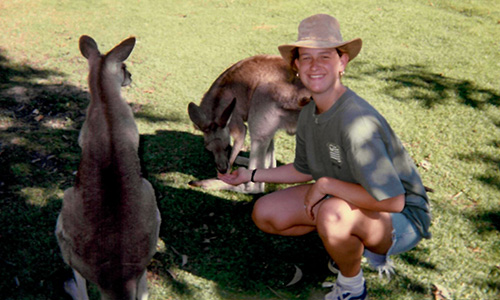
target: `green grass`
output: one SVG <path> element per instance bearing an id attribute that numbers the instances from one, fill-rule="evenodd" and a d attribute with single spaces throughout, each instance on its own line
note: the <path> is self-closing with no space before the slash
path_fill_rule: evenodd
<path id="1" fill-rule="evenodd" d="M 398 275 L 390 283 L 365 267 L 371 299 L 431 299 L 431 283 L 445 286 L 455 299 L 498 299 L 500 295 L 500 62 L 500 3 L 495 0 L 473 1 L 422 0 L 418 1 L 325 0 L 313 1 L 179 1 L 101 1 L 5 0 L 0 3 L 0 291 L 3 299 L 65 299 L 61 284 L 70 271 L 62 261 L 53 232 L 64 189 L 72 185 L 79 160 L 77 137 L 88 101 L 87 64 L 78 49 L 78 37 L 83 34 L 93 36 L 103 53 L 131 34 L 137 37 L 137 46 L 127 62 L 135 83 L 123 93 L 134 109 L 141 136 L 143 165 L 148 178 L 154 185 L 163 221 L 160 235 L 162 242 L 148 270 L 151 299 L 320 299 L 326 292 L 320 282 L 334 279 L 326 269 L 326 255 L 316 234 L 295 238 L 278 237 L 262 233 L 253 224 L 250 217 L 254 196 L 192 189 L 187 184 L 190 180 L 214 176 L 213 159 L 204 151 L 201 133 L 194 130 L 187 114 L 187 106 L 190 101 L 198 103 L 212 82 L 226 67 L 243 58 L 260 53 L 278 54 L 277 46 L 295 40 L 298 21 L 314 13 L 330 13 L 339 19 L 345 40 L 361 36 L 364 43 L 361 54 L 349 65 L 344 82 L 383 113 L 404 142 L 419 168 L 425 184 L 435 189 L 431 196 L 433 214 L 432 239 L 421 242 L 414 250 L 396 257 Z M 276 143 L 278 161 L 284 164 L 293 160 L 294 138 L 279 132 Z M 303 280 L 287 288 L 296 265 L 304 272 Z M 99 297 L 95 287 L 91 286 L 91 299 Z"/>

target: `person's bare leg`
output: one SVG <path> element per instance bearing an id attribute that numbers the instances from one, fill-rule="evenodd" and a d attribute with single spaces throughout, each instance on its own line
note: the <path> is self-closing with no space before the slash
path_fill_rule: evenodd
<path id="1" fill-rule="evenodd" d="M 341 199 L 335 198 L 331 198 L 321 202 L 317 216 L 317 230 L 322 240 L 326 250 L 339 267 L 341 274 L 347 277 L 352 277 L 357 275 L 360 271 L 361 258 L 365 247 L 373 252 L 381 254 L 385 254 L 392 244 L 392 221 L 389 213 L 370 211 L 358 208 Z"/>
<path id="2" fill-rule="evenodd" d="M 316 230 L 315 221 L 309 219 L 305 212 L 304 203 L 305 196 L 311 185 L 307 184 L 283 189 L 264 196 L 257 201 L 254 207 L 252 217 L 258 228 L 267 233 L 288 236 L 300 236 Z"/>

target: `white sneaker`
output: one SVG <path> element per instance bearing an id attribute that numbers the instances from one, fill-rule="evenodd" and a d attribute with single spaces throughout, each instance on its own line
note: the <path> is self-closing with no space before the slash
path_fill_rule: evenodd
<path id="1" fill-rule="evenodd" d="M 354 295 L 352 291 L 347 290 L 339 285 L 340 284 L 334 283 L 333 287 L 331 292 L 325 295 L 325 300 L 368 300 L 366 285 L 366 283 L 364 283 L 363 287 L 363 291 L 359 294 L 355 294 Z"/>
<path id="2" fill-rule="evenodd" d="M 377 271 L 378 271 L 379 277 L 381 279 L 385 276 L 389 281 L 392 279 L 392 275 L 396 274 L 395 270 L 395 266 L 392 260 L 388 258 L 385 262 L 384 264 L 377 264 L 372 261 L 373 260 L 368 259 L 369 264 L 371 268 Z M 339 274 L 339 269 L 337 264 L 331 259 L 329 259 L 328 264 L 328 268 L 331 272 L 335 274 Z"/>

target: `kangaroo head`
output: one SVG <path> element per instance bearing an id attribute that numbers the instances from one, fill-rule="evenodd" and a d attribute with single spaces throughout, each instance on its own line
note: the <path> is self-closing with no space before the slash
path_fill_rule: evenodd
<path id="1" fill-rule="evenodd" d="M 81 35 L 79 42 L 79 47 L 82 55 L 88 60 L 89 68 L 89 73 L 88 80 L 91 93 L 91 98 L 96 100 L 102 97 L 105 91 L 108 97 L 116 98 L 120 98 L 120 90 L 122 86 L 128 86 L 131 82 L 131 75 L 128 71 L 124 62 L 130 55 L 135 45 L 135 38 L 131 37 L 121 42 L 104 55 L 101 54 L 94 39 L 86 35 Z M 78 141 L 79 145 L 83 148 L 84 141 L 88 138 L 88 121 L 86 119 L 81 130 Z M 135 136 L 137 131 L 133 120 L 131 135 Z"/>
<path id="2" fill-rule="evenodd" d="M 80 39 L 79 44 L 80 50 L 83 56 L 88 60 L 92 75 L 92 69 L 99 64 L 101 64 L 103 74 L 107 75 L 107 80 L 111 79 L 113 83 L 119 87 L 129 85 L 131 82 L 131 75 L 128 71 L 124 62 L 129 56 L 135 45 L 136 37 L 131 37 L 123 41 L 103 56 L 99 51 L 96 43 L 90 36 L 83 35 Z"/>
<path id="3" fill-rule="evenodd" d="M 224 110 L 220 116 L 215 116 L 213 120 L 207 117 L 207 116 L 199 106 L 192 102 L 189 104 L 188 109 L 189 115 L 196 128 L 203 132 L 205 149 L 213 154 L 218 172 L 223 173 L 227 173 L 229 166 L 229 156 L 231 151 L 230 138 L 230 132 L 228 126 L 231 116 L 236 104 L 236 99 L 233 99 L 229 105 Z"/>

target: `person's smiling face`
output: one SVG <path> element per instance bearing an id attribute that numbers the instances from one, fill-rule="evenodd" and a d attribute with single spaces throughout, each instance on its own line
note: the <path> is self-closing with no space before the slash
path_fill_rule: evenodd
<path id="1" fill-rule="evenodd" d="M 298 48 L 299 55 L 295 62 L 300 78 L 303 83 L 311 92 L 315 99 L 321 96 L 333 96 L 336 91 L 342 86 L 339 73 L 343 71 L 348 61 L 348 55 L 345 54 L 340 57 L 336 49 L 324 48 L 315 49 L 311 48 Z"/>

